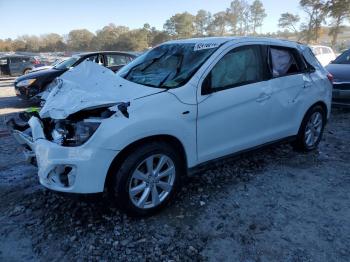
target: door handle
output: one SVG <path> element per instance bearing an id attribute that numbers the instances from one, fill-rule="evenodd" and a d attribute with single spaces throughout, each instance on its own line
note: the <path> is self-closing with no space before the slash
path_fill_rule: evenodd
<path id="1" fill-rule="evenodd" d="M 271 95 L 264 93 L 260 94 L 260 96 L 255 100 L 258 102 L 262 102 L 267 100 L 271 98 Z"/>

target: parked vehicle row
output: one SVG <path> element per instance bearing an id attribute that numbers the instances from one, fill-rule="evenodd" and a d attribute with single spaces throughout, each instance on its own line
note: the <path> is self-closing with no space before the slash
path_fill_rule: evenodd
<path id="1" fill-rule="evenodd" d="M 332 74 L 334 78 L 333 85 L 333 104 L 337 106 L 345 106 L 350 107 L 350 49 L 348 49 L 325 68 Z"/>
<path id="2" fill-rule="evenodd" d="M 6 55 L 0 57 L 0 75 L 17 76 L 29 73 L 32 70 L 37 67 L 39 67 L 45 65 L 41 63 L 37 58 L 29 56 L 17 55 Z"/>
<path id="3" fill-rule="evenodd" d="M 68 70 L 78 65 L 84 61 L 92 61 L 99 64 L 104 66 L 110 69 L 114 72 L 118 71 L 121 67 L 133 60 L 137 56 L 126 52 L 122 52 L 104 51 L 102 52 L 96 52 L 82 53 L 71 57 L 55 65 L 51 68 L 44 70 L 34 70 L 31 72 L 16 79 L 14 84 L 16 95 L 23 99 L 29 99 L 36 96 L 44 91 L 51 82 L 57 77 L 61 75 Z"/>
<path id="4" fill-rule="evenodd" d="M 164 207 L 173 197 L 180 187 L 183 176 L 213 161 L 282 141 L 290 141 L 297 150 L 308 151 L 315 149 L 321 141 L 324 128 L 330 115 L 332 95 L 332 77 L 319 63 L 309 47 L 293 42 L 264 38 L 240 38 L 223 37 L 180 40 L 167 42 L 152 49 L 125 66 L 116 74 L 100 65 L 108 66 L 120 64 L 106 54 L 94 54 L 94 59 L 87 59 L 59 77 L 60 81 L 52 90 L 40 112 L 30 118 L 29 125 L 19 125 L 13 121 L 8 123 L 15 137 L 25 148 L 29 162 L 37 162 L 39 180 L 42 185 L 56 191 L 75 193 L 97 193 L 107 190 L 112 193 L 120 207 L 131 215 L 150 215 Z"/>

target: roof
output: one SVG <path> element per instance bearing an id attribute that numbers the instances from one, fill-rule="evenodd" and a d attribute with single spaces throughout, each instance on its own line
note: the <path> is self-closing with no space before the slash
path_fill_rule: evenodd
<path id="1" fill-rule="evenodd" d="M 0 53 L 0 57 L 2 58 L 11 57 L 26 57 L 30 58 L 34 56 L 27 55 L 13 54 L 7 54 L 1 55 Z"/>
<path id="2" fill-rule="evenodd" d="M 98 54 L 122 54 L 132 56 L 136 56 L 136 55 L 130 52 L 120 51 L 96 51 L 92 52 L 85 52 L 74 54 L 77 55 L 82 56 Z"/>
<path id="3" fill-rule="evenodd" d="M 218 45 L 228 42 L 232 42 L 253 41 L 259 41 L 270 42 L 271 44 L 282 45 L 296 46 L 301 45 L 300 43 L 288 40 L 272 38 L 262 37 L 205 37 L 203 38 L 192 38 L 188 39 L 174 40 L 167 42 L 166 41 L 167 44 L 176 43 L 191 43 L 196 44 L 200 43 L 207 44 L 220 44 Z"/>

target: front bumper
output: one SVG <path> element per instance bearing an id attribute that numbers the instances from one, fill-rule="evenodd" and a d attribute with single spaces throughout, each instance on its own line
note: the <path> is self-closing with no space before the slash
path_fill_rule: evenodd
<path id="1" fill-rule="evenodd" d="M 80 193 L 96 193 L 103 192 L 106 178 L 109 168 L 114 158 L 118 152 L 113 150 L 100 148 L 95 146 L 88 145 L 88 143 L 78 147 L 64 147 L 49 141 L 45 137 L 40 121 L 37 117 L 32 117 L 29 122 L 31 133 L 31 137 L 27 131 L 22 132 L 17 130 L 12 130 L 13 135 L 19 143 L 25 147 L 25 155 L 28 161 L 37 163 L 39 180 L 42 185 L 50 189 L 61 192 Z"/>

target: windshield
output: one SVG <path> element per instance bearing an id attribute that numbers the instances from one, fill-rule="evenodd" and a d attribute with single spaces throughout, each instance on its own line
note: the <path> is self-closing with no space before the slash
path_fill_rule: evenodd
<path id="1" fill-rule="evenodd" d="M 72 57 L 54 66 L 55 69 L 60 69 L 62 70 L 70 68 L 80 57 L 79 56 L 75 56 L 73 57 Z"/>
<path id="2" fill-rule="evenodd" d="M 179 44 L 165 44 L 157 47 L 142 55 L 126 66 L 119 72 L 120 76 L 132 82 L 148 86 L 162 88 L 175 88 L 185 84 L 207 59 L 218 49 L 219 45 L 217 44 L 206 44 L 184 43 Z"/>

